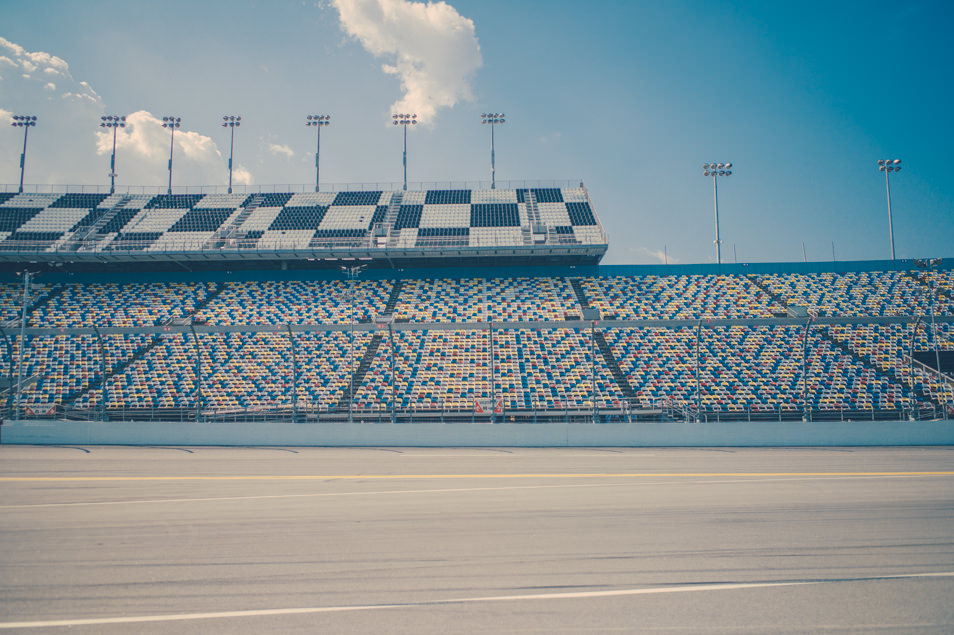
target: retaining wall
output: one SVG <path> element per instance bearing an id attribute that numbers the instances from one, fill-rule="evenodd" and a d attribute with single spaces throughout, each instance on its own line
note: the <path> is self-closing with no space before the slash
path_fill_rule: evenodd
<path id="1" fill-rule="evenodd" d="M 746 422 L 605 424 L 391 424 L 190 423 L 31 421 L 27 422 L 6 422 L 0 430 L 0 443 L 39 445 L 171 445 L 200 446 L 313 446 L 438 447 L 442 446 L 533 447 L 615 446 L 626 447 L 757 447 L 954 445 L 954 421 L 920 422 L 807 422 L 763 423 Z"/>

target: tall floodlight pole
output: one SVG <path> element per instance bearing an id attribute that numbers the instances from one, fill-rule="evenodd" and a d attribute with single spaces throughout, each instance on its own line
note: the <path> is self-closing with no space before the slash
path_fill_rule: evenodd
<path id="1" fill-rule="evenodd" d="M 407 125 L 417 125 L 417 114 L 392 114 L 392 121 L 393 125 L 402 125 L 404 129 L 403 172 L 404 170 L 403 190 L 407 191 Z"/>
<path id="2" fill-rule="evenodd" d="M 349 345 L 350 350 L 349 359 L 349 390 L 348 413 L 348 422 L 353 423 L 354 379 L 354 328 L 355 324 L 354 313 L 355 291 L 354 287 L 357 277 L 367 265 L 357 265 L 355 266 L 342 266 L 340 267 L 349 280 L 349 298 L 350 312 Z"/>
<path id="3" fill-rule="evenodd" d="M 169 116 L 164 116 L 162 119 L 162 127 L 170 129 L 171 133 L 170 148 L 170 156 L 168 165 L 169 177 L 168 194 L 171 195 L 173 157 L 174 137 L 175 129 L 181 127 L 181 117 Z"/>
<path id="4" fill-rule="evenodd" d="M 116 161 L 116 151 L 117 129 L 126 127 L 126 116 L 118 116 L 110 115 L 108 116 L 102 116 L 100 127 L 113 129 L 113 141 L 109 175 L 111 180 L 110 190 L 110 194 L 115 194 Z"/>
<path id="5" fill-rule="evenodd" d="M 711 176 L 713 180 L 716 235 L 715 243 L 717 250 L 717 263 L 721 265 L 721 244 L 718 207 L 717 186 L 717 177 L 722 176 L 728 176 L 732 174 L 731 169 L 733 163 L 706 163 L 703 165 L 704 171 L 704 176 Z"/>
<path id="6" fill-rule="evenodd" d="M 37 117 L 30 115 L 14 115 L 12 118 L 11 126 L 24 128 L 24 137 L 23 150 L 20 159 L 20 167 L 21 171 L 19 187 L 19 193 L 23 193 L 23 188 L 25 164 L 25 158 L 27 143 L 28 132 L 29 128 L 36 125 Z"/>
<path id="7" fill-rule="evenodd" d="M 884 172 L 885 176 L 888 211 L 889 229 L 889 237 L 891 249 L 891 259 L 895 260 L 895 247 L 893 233 L 893 224 L 891 206 L 889 176 L 890 172 L 899 172 L 901 169 L 900 165 L 901 159 L 888 159 L 886 160 L 878 160 L 879 171 Z"/>
<path id="8" fill-rule="evenodd" d="M 320 164 L 319 160 L 320 152 L 320 131 L 323 126 L 330 125 L 330 115 L 307 115 L 305 123 L 306 127 L 313 127 L 317 128 L 317 141 L 315 158 L 316 176 L 316 181 L 315 192 L 319 192 L 320 178 Z"/>
<path id="9" fill-rule="evenodd" d="M 229 176 L 228 194 L 232 193 L 233 154 L 234 150 L 234 132 L 236 127 L 240 127 L 241 123 L 241 116 L 225 115 L 223 118 L 222 126 L 229 128 L 231 133 L 230 138 L 230 155 L 228 163 Z"/>
<path id="10" fill-rule="evenodd" d="M 481 113 L 481 124 L 489 124 L 491 129 L 491 177 L 491 189 L 495 189 L 495 159 L 494 136 L 494 129 L 495 125 L 501 124 L 505 123 L 504 114 L 502 113 Z"/>

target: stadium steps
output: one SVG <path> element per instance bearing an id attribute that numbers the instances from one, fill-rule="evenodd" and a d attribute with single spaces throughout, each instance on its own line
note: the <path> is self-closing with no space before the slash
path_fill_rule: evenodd
<path id="1" fill-rule="evenodd" d="M 877 374 L 882 375 L 906 390 L 910 390 L 910 385 L 899 375 L 892 370 L 883 368 L 876 364 L 872 363 L 869 357 L 860 355 L 846 342 L 829 334 L 826 329 L 821 331 L 821 336 L 850 357 Z M 917 397 L 925 402 L 931 403 L 935 408 L 943 409 L 943 404 L 936 400 L 931 394 L 916 386 L 914 390 Z"/>
<path id="2" fill-rule="evenodd" d="M 110 208 L 103 214 L 81 235 L 82 229 L 78 229 L 74 236 L 70 241 L 70 249 L 76 251 L 83 247 L 94 248 L 100 237 L 100 230 L 104 227 L 118 214 L 125 209 L 127 204 L 135 198 L 124 194 L 117 203 Z"/>
<path id="3" fill-rule="evenodd" d="M 198 303 L 197 303 L 192 312 L 186 317 L 193 318 L 219 296 L 225 290 L 225 283 L 216 283 L 215 288 L 211 291 Z"/>
<path id="4" fill-rule="evenodd" d="M 586 309 L 590 308 L 590 306 L 584 290 L 582 286 L 582 280 L 579 278 L 567 278 L 568 281 L 573 289 L 580 304 L 581 308 Z"/>
<path id="5" fill-rule="evenodd" d="M 636 394 L 619 365 L 603 333 L 594 329 L 594 334 L 597 347 L 623 396 L 634 403 L 637 398 Z M 591 308 L 582 285 L 582 280 L 578 278 L 567 278 L 583 310 Z"/>
<path id="6" fill-rule="evenodd" d="M 885 377 L 905 390 L 910 390 L 909 384 L 900 376 L 892 370 L 883 368 L 876 364 L 872 363 L 869 356 L 860 354 L 851 347 L 849 343 L 830 334 L 829 329 L 819 329 L 819 333 L 821 337 L 840 350 L 850 358 L 879 376 Z M 769 296 L 779 305 L 791 313 L 790 307 L 780 298 L 759 282 L 754 275 L 749 275 L 749 280 Z M 932 404 L 938 408 L 944 407 L 933 396 L 919 388 L 914 388 L 915 395 L 921 400 Z"/>
<path id="7" fill-rule="evenodd" d="M 361 385 L 376 355 L 383 337 L 383 333 L 375 333 L 370 341 L 355 372 L 352 383 L 349 387 L 353 385 L 355 390 Z M 392 286 L 389 298 L 383 314 L 385 316 L 392 316 L 400 298 L 403 286 L 401 280 L 395 280 Z M 339 401 L 337 407 L 338 411 L 347 411 L 352 397 L 348 393 L 348 387 Z M 362 322 L 370 321 L 363 318 Z"/>
<path id="8" fill-rule="evenodd" d="M 54 288 L 44 296 L 36 300 L 29 308 L 28 313 L 31 313 L 41 308 L 66 290 L 65 284 Z"/>
<path id="9" fill-rule="evenodd" d="M 95 379 L 86 385 L 72 392 L 65 394 L 62 399 L 62 405 L 66 407 L 70 407 L 78 400 L 90 392 L 99 388 L 103 385 L 104 381 L 108 380 L 115 376 L 123 374 L 130 366 L 140 360 L 162 341 L 162 335 L 154 335 L 147 344 L 133 352 L 133 354 L 108 370 L 105 377 L 101 376 Z"/>
<path id="10" fill-rule="evenodd" d="M 929 282 L 923 279 L 922 274 L 918 274 L 910 272 L 904 272 L 906 276 L 910 277 L 918 283 L 929 293 L 931 289 L 931 286 Z M 939 287 L 935 287 L 936 296 L 945 298 L 949 301 L 954 301 L 954 296 L 943 289 Z"/>
<path id="11" fill-rule="evenodd" d="M 115 376 L 123 374 L 129 367 L 140 360 L 162 342 L 162 335 L 154 335 L 147 344 L 134 351 L 131 355 L 108 370 L 106 376 L 95 379 L 85 386 L 65 395 L 62 400 L 63 406 L 69 406 L 90 392 L 102 386 L 104 381 L 108 380 Z M 193 317 L 219 295 L 224 289 L 224 283 L 217 283 L 216 287 L 202 300 L 198 303 L 189 317 Z"/>
<path id="12" fill-rule="evenodd" d="M 598 331 L 594 329 L 594 333 L 597 346 L 606 363 L 622 394 L 631 403 L 635 403 L 638 397 L 620 367 L 602 331 Z"/>
<path id="13" fill-rule="evenodd" d="M 395 280 L 392 286 L 389 298 L 386 306 L 383 315 L 388 316 L 392 315 L 399 301 L 403 286 L 402 282 L 399 280 Z"/>
<path id="14" fill-rule="evenodd" d="M 388 237 L 387 247 L 391 248 L 396 247 L 399 235 L 393 231 L 393 228 L 398 216 L 403 199 L 403 190 L 392 194 L 388 209 L 383 222 L 382 223 L 383 229 Z"/>
<path id="15" fill-rule="evenodd" d="M 337 405 L 337 412 L 347 411 L 352 400 L 351 387 L 355 390 L 359 388 L 373 361 L 383 337 L 383 333 L 375 333 L 371 339 L 365 352 L 357 368 L 350 384 L 346 387 L 344 392 Z"/>
<path id="16" fill-rule="evenodd" d="M 226 226 L 219 228 L 209 240 L 205 247 L 214 248 L 220 248 L 224 246 L 227 239 L 233 236 L 254 211 L 264 202 L 265 198 L 263 194 L 254 194 L 239 214 L 235 217 L 233 221 Z"/>

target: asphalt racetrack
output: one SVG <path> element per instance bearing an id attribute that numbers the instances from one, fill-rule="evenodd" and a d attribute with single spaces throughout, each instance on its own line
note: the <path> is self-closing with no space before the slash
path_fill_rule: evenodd
<path id="1" fill-rule="evenodd" d="M 954 448 L 794 449 L 420 449 L 0 447 L 0 631 L 95 633 L 554 633 L 657 632 L 663 633 L 954 632 Z"/>

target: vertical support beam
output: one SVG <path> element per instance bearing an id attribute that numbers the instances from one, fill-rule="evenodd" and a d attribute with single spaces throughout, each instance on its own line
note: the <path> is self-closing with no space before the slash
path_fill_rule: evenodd
<path id="1" fill-rule="evenodd" d="M 702 320 L 698 320 L 696 331 L 695 352 L 695 368 L 696 390 L 696 422 L 701 421 L 701 340 Z"/>
<path id="2" fill-rule="evenodd" d="M 803 413 L 803 421 L 810 421 L 810 408 L 808 398 L 807 372 L 808 370 L 807 358 L 808 340 L 812 323 L 814 318 L 810 316 L 807 321 L 803 335 L 802 360 L 802 391 Z"/>
<path id="3" fill-rule="evenodd" d="M 190 330 L 193 338 L 196 355 L 196 365 L 195 369 L 196 381 L 196 422 L 201 422 L 202 418 L 202 404 L 203 400 L 202 379 L 203 375 L 202 366 L 202 350 L 198 340 L 194 325 L 190 323 Z"/>
<path id="4" fill-rule="evenodd" d="M 107 379 L 108 367 L 103 337 L 98 327 L 93 327 L 97 338 L 100 355 L 101 377 L 102 377 L 101 384 L 100 412 L 102 421 L 107 421 L 106 406 L 108 399 L 108 383 Z"/>
<path id="5" fill-rule="evenodd" d="M 3 418 L 7 418 L 12 410 L 13 404 L 14 367 L 15 363 L 12 343 L 5 329 L 0 326 L 0 333 L 3 336 L 9 365 L 8 370 L 8 386 L 6 403 Z"/>
<path id="6" fill-rule="evenodd" d="M 297 360 L 296 343 L 292 331 L 290 322 L 286 324 L 287 335 L 290 347 L 292 364 L 291 371 L 291 382 L 292 390 L 291 394 L 292 422 L 297 424 L 298 420 L 298 377 Z"/>
<path id="7" fill-rule="evenodd" d="M 492 422 L 496 424 L 496 398 L 495 385 L 496 381 L 495 372 L 495 357 L 494 334 L 493 320 L 491 319 L 489 323 L 489 328 L 491 351 L 490 365 L 491 371 L 491 400 L 490 409 Z"/>
<path id="8" fill-rule="evenodd" d="M 918 315 L 914 323 L 911 336 L 909 352 L 909 375 L 911 407 L 911 420 L 916 419 L 917 407 L 917 403 L 914 380 L 914 353 L 916 342 L 917 331 L 922 320 L 922 316 Z"/>
<path id="9" fill-rule="evenodd" d="M 21 409 L 22 391 L 24 353 L 26 345 L 25 336 L 25 332 L 30 289 L 30 281 L 32 272 L 24 271 L 24 283 L 22 305 L 21 324 L 19 340 L 19 349 L 17 374 L 16 405 L 14 416 L 14 420 L 19 421 Z"/>
<path id="10" fill-rule="evenodd" d="M 390 346 L 390 397 L 391 423 L 396 424 L 396 396 L 395 387 L 396 383 L 395 370 L 395 345 L 393 323 L 389 321 L 388 325 Z"/>
<path id="11" fill-rule="evenodd" d="M 597 400 L 595 376 L 595 362 L 596 356 L 595 331 L 596 321 L 591 322 L 590 343 L 591 379 L 592 418 L 592 423 L 597 423 L 598 418 L 597 409 Z"/>

